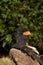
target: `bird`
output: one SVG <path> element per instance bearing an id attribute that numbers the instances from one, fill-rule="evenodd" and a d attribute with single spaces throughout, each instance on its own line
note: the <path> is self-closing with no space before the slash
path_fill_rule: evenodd
<path id="1" fill-rule="evenodd" d="M 16 29 L 15 29 L 12 35 L 12 41 L 10 45 L 11 48 L 15 48 L 23 52 L 24 53 L 25 53 L 30 56 L 31 56 L 31 58 L 35 60 L 41 65 L 43 65 L 43 64 L 40 58 L 38 57 L 39 53 L 36 48 L 29 45 L 28 46 L 29 41 L 28 36 L 31 35 L 31 34 L 27 27 L 20 27 Z"/>

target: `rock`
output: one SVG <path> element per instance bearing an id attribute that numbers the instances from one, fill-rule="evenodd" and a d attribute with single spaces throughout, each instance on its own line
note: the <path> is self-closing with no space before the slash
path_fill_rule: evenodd
<path id="1" fill-rule="evenodd" d="M 10 58 L 12 62 L 12 65 L 40 65 L 37 61 L 32 59 L 30 55 L 29 57 L 26 53 L 24 53 L 21 51 L 17 49 L 12 48 L 10 51 L 9 56 L 10 54 Z"/>

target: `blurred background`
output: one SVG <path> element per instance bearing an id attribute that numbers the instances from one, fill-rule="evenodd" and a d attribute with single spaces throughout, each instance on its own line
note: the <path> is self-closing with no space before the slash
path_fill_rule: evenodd
<path id="1" fill-rule="evenodd" d="M 42 53 L 43 55 L 43 0 L 0 0 L 0 54 L 2 50 L 2 54 L 5 50 L 5 53 L 9 51 L 9 47 L 12 39 L 12 34 L 14 30 L 18 27 L 28 27 L 29 31 L 31 32 L 31 36 L 29 36 L 29 44 L 37 48 L 41 55 Z"/>

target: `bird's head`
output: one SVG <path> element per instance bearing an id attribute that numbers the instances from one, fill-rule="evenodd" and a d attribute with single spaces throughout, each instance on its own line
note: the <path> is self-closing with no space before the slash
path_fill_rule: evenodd
<path id="1" fill-rule="evenodd" d="M 31 34 L 27 27 L 20 27 L 16 29 L 16 32 L 19 34 L 21 34 L 25 36 L 29 36 Z"/>
<path id="2" fill-rule="evenodd" d="M 15 29 L 12 36 L 12 47 L 15 47 L 20 48 L 26 45 L 26 43 L 30 42 L 29 41 L 28 36 L 30 35 L 30 31 L 28 31 L 28 28 L 24 27 L 20 27 L 16 29 Z M 16 47 L 16 45 L 17 45 L 17 46 Z"/>

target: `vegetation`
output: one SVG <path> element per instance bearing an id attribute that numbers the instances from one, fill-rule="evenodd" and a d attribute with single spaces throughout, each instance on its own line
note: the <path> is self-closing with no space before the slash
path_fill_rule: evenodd
<path id="1" fill-rule="evenodd" d="M 4 57 L 0 58 L 0 65 L 12 65 L 11 60 L 7 57 Z"/>
<path id="2" fill-rule="evenodd" d="M 34 46 L 38 46 L 42 44 L 43 46 L 43 0 L 0 0 L 0 47 L 4 47 L 5 49 L 6 45 L 10 45 L 11 39 L 12 41 L 12 32 L 18 27 L 23 26 L 28 27 L 29 31 L 30 29 L 31 35 L 30 37 L 29 35 L 29 44 Z M 41 47 L 43 47 L 42 45 Z"/>

